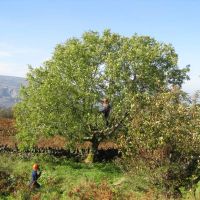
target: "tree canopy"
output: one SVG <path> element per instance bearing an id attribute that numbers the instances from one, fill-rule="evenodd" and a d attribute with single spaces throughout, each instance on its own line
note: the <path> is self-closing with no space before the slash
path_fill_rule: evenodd
<path id="1" fill-rule="evenodd" d="M 94 130 L 102 130 L 106 129 L 103 117 L 99 112 L 98 107 L 100 100 L 105 97 L 109 99 L 112 105 L 112 110 L 110 120 L 111 125 L 122 119 L 123 117 L 130 109 L 132 99 L 135 94 L 142 93 L 155 94 L 164 88 L 167 89 L 171 85 L 177 85 L 181 87 L 182 83 L 188 79 L 187 73 L 189 69 L 188 67 L 179 69 L 177 65 L 178 57 L 173 47 L 169 44 L 161 43 L 148 36 L 139 36 L 136 34 L 130 37 L 126 37 L 112 32 L 106 29 L 102 34 L 92 31 L 84 33 L 81 38 L 72 38 L 63 43 L 56 46 L 53 56 L 40 67 L 34 69 L 30 67 L 30 71 L 27 75 L 28 85 L 22 88 L 20 95 L 21 100 L 17 105 L 15 109 L 17 125 L 19 133 L 18 137 L 24 146 L 31 146 L 41 135 L 46 136 L 58 134 L 65 136 L 70 142 L 74 143 L 81 140 L 86 136 L 90 136 Z"/>

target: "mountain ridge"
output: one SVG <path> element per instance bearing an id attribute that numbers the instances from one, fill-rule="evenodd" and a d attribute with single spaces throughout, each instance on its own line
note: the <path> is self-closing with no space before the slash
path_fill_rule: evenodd
<path id="1" fill-rule="evenodd" d="M 19 93 L 20 88 L 22 85 L 26 85 L 26 79 L 22 77 L 11 76 L 1 75 L 0 76 L 0 107 L 3 108 L 7 108 L 11 107 L 16 103 L 19 101 L 18 95 Z"/>

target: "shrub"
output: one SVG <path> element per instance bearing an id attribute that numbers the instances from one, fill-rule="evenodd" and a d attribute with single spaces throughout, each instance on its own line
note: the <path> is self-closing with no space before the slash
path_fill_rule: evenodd
<path id="1" fill-rule="evenodd" d="M 103 182 L 98 185 L 96 183 L 90 182 L 85 182 L 74 188 L 70 191 L 68 195 L 70 198 L 74 198 L 77 197 L 78 199 L 85 200 L 93 199 L 98 200 L 112 200 L 113 198 L 114 193 L 111 188 L 110 188 L 106 182 Z"/>
<path id="2" fill-rule="evenodd" d="M 170 195 L 176 195 L 180 192 L 179 188 L 184 187 L 188 188 L 195 184 L 200 180 L 199 176 L 200 170 L 199 166 L 200 146 L 200 107 L 197 103 L 197 101 L 193 102 L 180 90 L 175 88 L 170 91 L 165 91 L 156 95 L 143 94 L 139 94 L 134 97 L 132 105 L 131 114 L 132 119 L 130 123 L 128 136 L 120 139 L 121 145 L 124 149 L 125 154 L 130 160 L 130 156 L 137 156 L 143 159 L 155 175 L 154 184 L 161 185 L 166 191 L 170 191 Z"/>

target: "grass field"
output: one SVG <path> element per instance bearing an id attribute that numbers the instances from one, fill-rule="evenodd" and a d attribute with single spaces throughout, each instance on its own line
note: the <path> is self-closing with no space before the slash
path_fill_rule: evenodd
<path id="1" fill-rule="evenodd" d="M 4 183 L 2 176 L 0 181 L 1 187 L 6 186 L 1 191 L 1 199 L 58 199 L 79 199 L 79 196 L 84 188 L 91 187 L 95 190 L 95 187 L 99 186 L 104 188 L 104 190 L 108 190 L 106 195 L 111 195 L 112 197 L 113 192 L 111 188 L 117 182 L 122 179 L 123 175 L 119 167 L 111 163 L 107 163 L 87 165 L 82 163 L 78 163 L 71 161 L 63 159 L 58 159 L 43 155 L 43 156 L 27 158 L 17 157 L 15 155 L 1 154 L 0 157 L 0 170 L 1 174 L 6 172 L 6 178 L 4 175 Z M 41 188 L 38 190 L 30 192 L 27 186 L 31 176 L 32 166 L 34 162 L 40 163 L 42 174 L 38 182 L 41 184 Z"/>
<path id="2" fill-rule="evenodd" d="M 29 199 L 48 199 L 52 200 L 67 199 L 100 200 L 125 199 L 154 199 L 156 190 L 150 187 L 150 183 L 148 175 L 148 171 L 144 172 L 142 168 L 137 171 L 136 175 L 132 176 L 122 171 L 118 164 L 114 163 L 98 163 L 90 164 L 78 163 L 71 160 L 67 160 L 63 158 L 57 158 L 44 155 L 23 157 L 5 153 L 0 155 L 0 199 L 20 199 L 24 200 Z M 30 179 L 33 163 L 40 163 L 42 174 L 38 181 L 41 185 L 41 188 L 37 190 L 31 191 L 28 186 Z"/>
<path id="3" fill-rule="evenodd" d="M 46 155 L 32 156 L 18 156 L 5 153 L 0 153 L 0 199 L 3 200 L 30 200 L 28 199 L 37 200 L 80 200 L 132 200 L 139 199 L 144 200 L 165 199 L 169 199 L 162 195 L 161 191 L 158 186 L 156 187 L 151 183 L 152 176 L 151 172 L 144 166 L 133 169 L 134 172 L 129 173 L 122 171 L 118 164 L 114 163 L 98 163 L 90 164 L 78 163 L 71 160 L 67 160 L 63 158 L 57 158 Z M 31 176 L 32 166 L 35 162 L 40 163 L 42 174 L 38 181 L 41 185 L 41 189 L 30 190 L 28 186 Z M 198 199 L 200 188 L 199 186 L 196 191 L 196 198 L 194 195 L 194 190 L 184 192 L 184 199 Z"/>

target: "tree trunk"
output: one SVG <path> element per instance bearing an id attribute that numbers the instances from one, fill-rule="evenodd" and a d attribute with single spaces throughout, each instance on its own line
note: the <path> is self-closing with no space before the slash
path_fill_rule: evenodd
<path id="1" fill-rule="evenodd" d="M 98 137 L 96 133 L 94 133 L 92 138 L 91 141 L 92 145 L 90 149 L 90 151 L 85 160 L 83 161 L 86 163 L 92 163 L 96 161 L 97 159 L 98 149 L 99 143 L 100 145 L 100 140 L 99 135 Z"/>
<path id="2" fill-rule="evenodd" d="M 109 128 L 108 127 L 104 130 L 98 131 L 99 130 L 92 132 L 92 138 L 89 139 L 89 140 L 92 144 L 91 148 L 89 153 L 84 161 L 86 163 L 92 163 L 98 160 L 98 147 L 101 141 L 102 141 L 107 137 L 113 135 L 115 131 L 119 128 L 123 121 L 127 118 L 128 114 L 128 112 L 125 112 L 125 113 L 121 120 L 115 124 L 113 124 L 113 126 Z"/>

